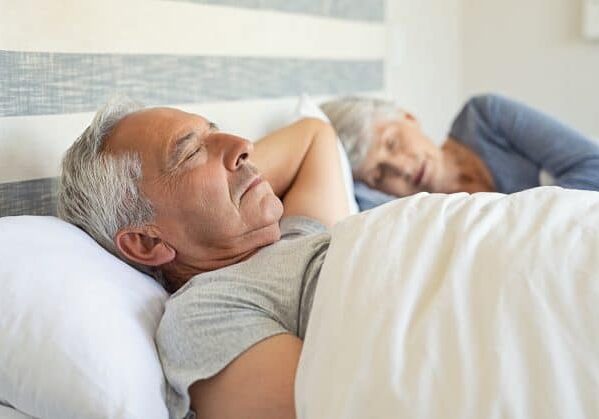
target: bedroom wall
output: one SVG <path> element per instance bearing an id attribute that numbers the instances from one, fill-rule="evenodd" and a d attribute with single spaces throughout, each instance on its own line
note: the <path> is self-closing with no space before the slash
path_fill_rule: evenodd
<path id="1" fill-rule="evenodd" d="M 388 0 L 388 35 L 387 82 L 390 95 L 418 117 L 425 131 L 437 144 L 444 140 L 451 121 L 462 103 L 464 96 L 462 87 L 463 79 L 462 73 L 461 0 Z"/>
<path id="2" fill-rule="evenodd" d="M 359 0 L 145 0 L 106 0 L 102 2 L 71 0 L 38 1 L 34 0 L 0 0 L 0 183 L 56 176 L 63 152 L 90 121 L 94 110 L 114 93 L 124 93 L 148 105 L 175 105 L 187 110 L 206 114 L 223 128 L 254 139 L 285 122 L 285 111 L 291 113 L 300 94 L 305 92 L 317 97 L 362 92 L 382 93 L 385 89 L 384 67 L 385 51 L 385 17 L 384 0 L 363 1 Z"/>
<path id="3" fill-rule="evenodd" d="M 292 109 L 298 92 L 307 92 L 319 98 L 367 90 L 396 99 L 417 116 L 434 141 L 441 142 L 453 117 L 467 95 L 482 91 L 500 91 L 525 100 L 567 120 L 589 134 L 599 137 L 599 84 L 594 80 L 599 72 L 599 44 L 583 41 L 580 36 L 580 1 L 565 0 L 493 1 L 455 0 L 297 0 L 144 0 L 89 2 L 70 0 L 39 2 L 32 0 L 0 0 L 0 182 L 55 176 L 60 155 L 91 117 L 93 109 L 115 90 L 134 95 L 149 104 L 169 103 L 208 114 L 223 125 L 253 138 L 283 121 L 280 109 Z M 274 115 L 267 122 L 257 116 Z"/>
<path id="4" fill-rule="evenodd" d="M 463 0 L 463 83 L 465 95 L 483 91 L 500 91 L 528 102 L 566 121 L 599 141 L 599 41 L 591 42 L 582 38 L 582 0 L 505 0 L 501 1 L 485 0 Z"/>

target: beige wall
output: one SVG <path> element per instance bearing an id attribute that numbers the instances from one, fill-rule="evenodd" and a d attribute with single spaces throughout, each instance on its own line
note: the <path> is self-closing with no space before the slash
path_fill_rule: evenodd
<path id="1" fill-rule="evenodd" d="M 463 0 L 462 30 L 463 44 L 463 91 L 465 95 L 483 91 L 498 91 L 514 96 L 557 116 L 589 135 L 599 138 L 599 42 L 586 41 L 582 37 L 582 0 Z"/>
<path id="2" fill-rule="evenodd" d="M 387 93 L 418 117 L 426 131 L 436 143 L 444 139 L 450 123 L 462 102 L 461 23 L 460 5 L 462 0 L 388 0 L 387 21 L 388 32 L 387 77 Z"/>

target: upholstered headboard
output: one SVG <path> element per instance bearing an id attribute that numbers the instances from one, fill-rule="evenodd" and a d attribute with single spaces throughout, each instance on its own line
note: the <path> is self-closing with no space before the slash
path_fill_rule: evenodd
<path id="1" fill-rule="evenodd" d="M 113 94 L 125 94 L 147 105 L 170 105 L 207 115 L 224 129 L 255 139 L 281 123 L 285 112 L 291 111 L 297 95 L 307 93 L 318 98 L 358 92 L 384 94 L 385 0 L 194 0 L 187 1 L 153 0 L 83 2 L 72 0 L 57 2 L 20 1 L 3 8 L 0 17 L 0 216 L 27 214 L 54 214 L 56 178 L 62 154 L 89 123 L 95 110 Z"/>

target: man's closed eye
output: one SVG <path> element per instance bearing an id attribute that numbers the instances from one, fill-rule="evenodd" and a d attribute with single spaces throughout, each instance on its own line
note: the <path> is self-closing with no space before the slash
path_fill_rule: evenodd
<path id="1" fill-rule="evenodd" d="M 185 161 L 190 160 L 197 155 L 202 151 L 203 151 L 204 147 L 202 146 L 201 146 L 197 148 L 192 152 L 186 156 Z"/>

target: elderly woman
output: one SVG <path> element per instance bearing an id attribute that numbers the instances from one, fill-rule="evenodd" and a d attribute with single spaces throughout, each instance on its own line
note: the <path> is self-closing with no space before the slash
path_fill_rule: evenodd
<path id="1" fill-rule="evenodd" d="M 599 190 L 599 146 L 582 135 L 548 116 L 517 102 L 495 95 L 483 95 L 470 99 L 453 122 L 448 137 L 441 147 L 434 144 L 423 132 L 416 118 L 390 102 L 369 98 L 350 97 L 325 103 L 321 107 L 337 131 L 348 155 L 356 183 L 356 197 L 361 210 L 369 209 L 393 199 L 423 191 L 442 193 L 492 191 L 511 193 L 542 185 L 542 179 L 548 179 L 550 183 L 567 188 Z"/>

